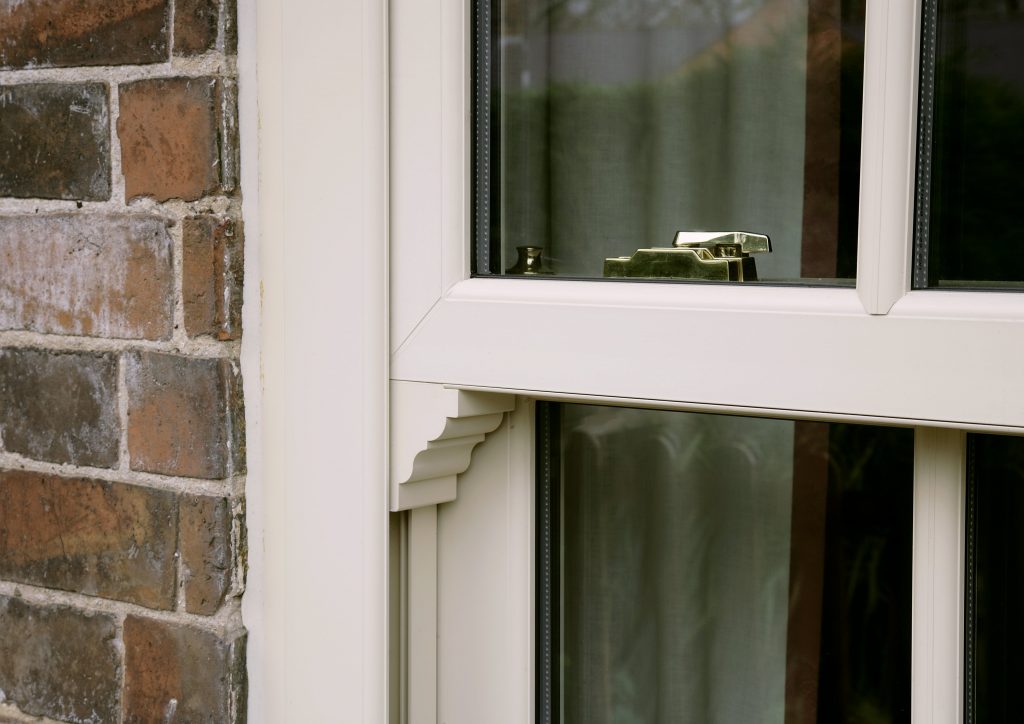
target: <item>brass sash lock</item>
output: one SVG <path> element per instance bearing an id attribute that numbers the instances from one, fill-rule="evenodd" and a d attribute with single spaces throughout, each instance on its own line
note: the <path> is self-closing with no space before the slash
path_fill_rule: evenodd
<path id="1" fill-rule="evenodd" d="M 604 263 L 604 277 L 613 278 L 687 279 L 714 281 L 757 281 L 756 263 L 751 254 L 772 252 L 769 236 L 745 232 L 680 232 L 676 234 L 672 247 L 639 249 L 630 256 L 607 258 Z"/>

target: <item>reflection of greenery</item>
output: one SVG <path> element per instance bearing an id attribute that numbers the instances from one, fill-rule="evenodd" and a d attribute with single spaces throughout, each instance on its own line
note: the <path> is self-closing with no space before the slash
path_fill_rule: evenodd
<path id="1" fill-rule="evenodd" d="M 757 8 L 765 4 L 765 0 L 550 0 L 545 3 L 533 3 L 535 17 L 544 17 L 555 30 L 590 28 L 611 29 L 615 30 L 683 25 L 697 21 L 712 21 L 722 24 L 727 24 L 745 16 Z"/>

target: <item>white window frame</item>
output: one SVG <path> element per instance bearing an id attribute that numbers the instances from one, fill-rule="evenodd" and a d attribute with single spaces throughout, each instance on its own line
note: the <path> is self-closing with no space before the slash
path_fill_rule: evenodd
<path id="1" fill-rule="evenodd" d="M 477 721 L 532 722 L 532 400 L 543 399 L 916 427 L 912 668 L 913 722 L 962 722 L 962 642 L 964 430 L 1024 434 L 1024 376 L 1015 373 L 1024 357 L 1024 294 L 910 290 L 914 200 L 919 1 L 871 0 L 867 5 L 857 289 L 836 289 L 470 278 L 471 0 L 390 0 L 390 245 L 391 509 L 412 509 L 406 531 L 408 577 L 403 686 L 406 721 L 423 724 L 475 715 Z M 487 525 L 502 527 L 504 537 L 486 566 L 479 557 Z M 508 594 L 496 609 L 480 610 L 496 590 Z M 477 452 L 471 468 L 469 453 L 499 422 L 501 426 Z"/>

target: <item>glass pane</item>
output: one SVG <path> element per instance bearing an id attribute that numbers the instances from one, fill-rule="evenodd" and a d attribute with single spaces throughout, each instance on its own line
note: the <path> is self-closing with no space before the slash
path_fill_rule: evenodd
<path id="1" fill-rule="evenodd" d="M 597 278 L 628 277 L 836 284 L 853 284 L 856 265 L 865 0 L 477 0 L 475 179 L 475 273 Z"/>
<path id="2" fill-rule="evenodd" d="M 1019 0 L 926 0 L 921 71 L 918 198 L 914 287 L 989 288 L 1024 289 L 1024 256 L 1006 252 L 1024 245 L 1024 229 L 1019 222 L 1019 178 L 1024 162 L 1024 7 Z"/>
<path id="3" fill-rule="evenodd" d="M 538 579 L 538 721 L 544 724 L 781 724 L 909 722 L 911 610 L 913 431 L 901 429 L 572 405 L 542 405 L 539 410 Z"/>
<path id="4" fill-rule="evenodd" d="M 1024 608 L 1024 527 L 1020 524 L 1024 513 L 1024 438 L 976 435 L 969 437 L 967 595 L 965 623 L 967 660 L 966 673 L 967 689 L 965 698 L 968 724 L 990 724 L 1015 721 L 1020 714 L 1020 693 L 1017 688 L 1024 676 L 1024 662 L 1020 658 L 1021 643 L 1024 639 L 1024 620 L 1020 615 Z"/>

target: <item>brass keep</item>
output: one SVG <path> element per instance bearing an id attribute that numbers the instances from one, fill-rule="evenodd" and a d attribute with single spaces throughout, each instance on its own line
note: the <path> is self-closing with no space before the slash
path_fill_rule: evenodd
<path id="1" fill-rule="evenodd" d="M 607 258 L 604 263 L 604 277 L 613 278 L 685 279 L 715 281 L 757 281 L 756 265 L 752 253 L 771 253 L 771 240 L 765 235 L 742 232 L 678 232 L 672 247 L 662 248 L 639 249 L 630 256 Z"/>

